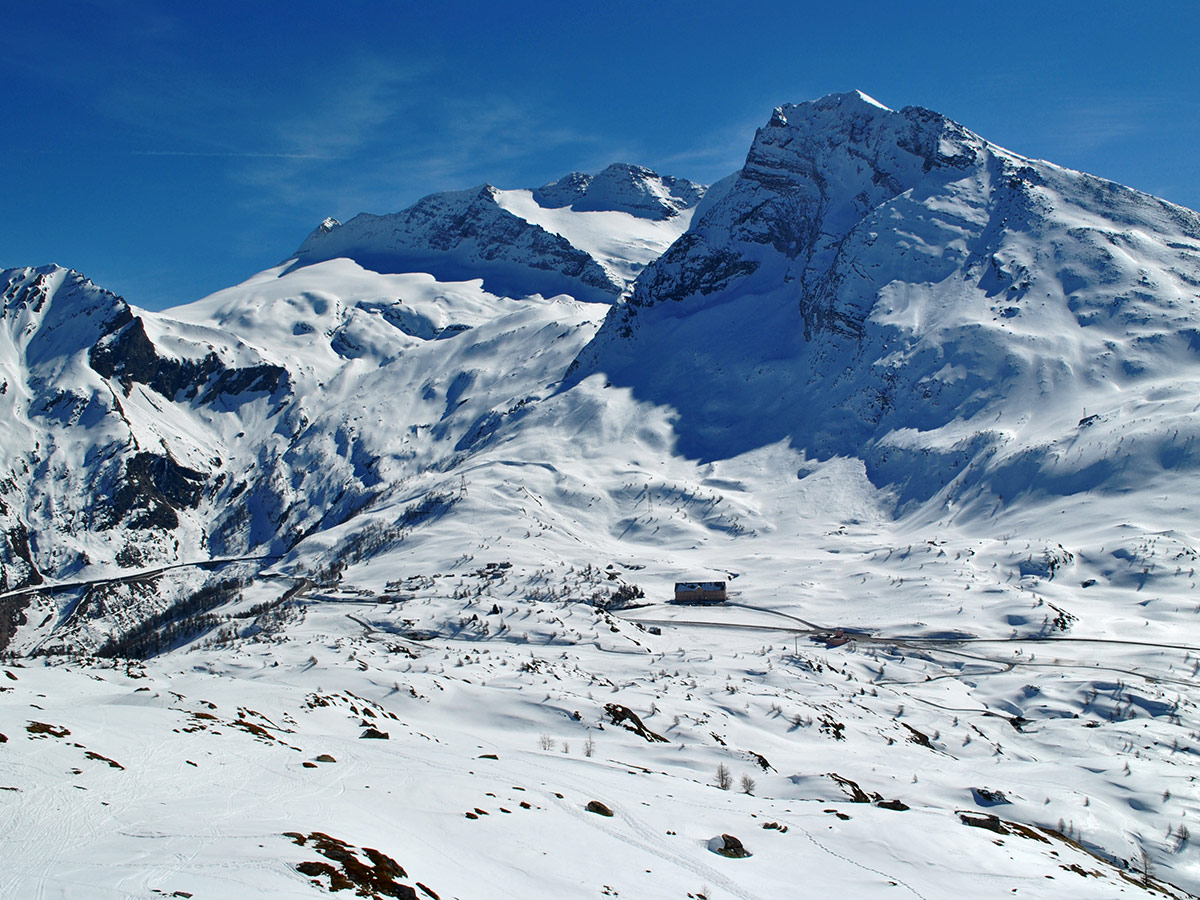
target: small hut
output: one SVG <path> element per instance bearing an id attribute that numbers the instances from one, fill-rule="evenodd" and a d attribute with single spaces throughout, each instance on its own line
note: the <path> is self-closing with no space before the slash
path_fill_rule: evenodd
<path id="1" fill-rule="evenodd" d="M 692 581 L 688 582 L 679 582 L 675 584 L 674 598 L 672 602 L 676 604 L 715 604 L 724 603 L 727 599 L 726 581 Z"/>

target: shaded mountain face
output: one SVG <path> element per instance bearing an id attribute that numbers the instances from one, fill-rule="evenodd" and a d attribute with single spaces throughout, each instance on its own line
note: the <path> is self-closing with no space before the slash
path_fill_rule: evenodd
<path id="1" fill-rule="evenodd" d="M 575 382 L 593 371 L 642 398 L 677 410 L 678 451 L 699 459 L 718 459 L 781 440 L 817 457 L 862 456 L 875 483 L 894 485 L 904 499 L 926 499 L 950 485 L 959 496 L 981 481 L 1008 495 L 1035 482 L 1047 490 L 1068 492 L 1103 483 L 1139 458 L 1193 464 L 1172 449 L 1197 435 L 1150 434 L 1125 463 L 1113 462 L 1104 445 L 1113 433 L 1078 433 L 1080 420 L 1119 419 L 1121 391 L 1197 380 L 1197 287 L 1200 283 L 1200 217 L 1187 210 L 1106 181 L 1004 151 L 937 113 L 914 107 L 892 112 L 857 92 L 779 108 L 755 137 L 744 167 L 687 232 L 640 277 L 630 302 L 614 309 L 573 370 Z M 1075 465 L 1064 465 L 1066 443 L 1078 452 Z"/>

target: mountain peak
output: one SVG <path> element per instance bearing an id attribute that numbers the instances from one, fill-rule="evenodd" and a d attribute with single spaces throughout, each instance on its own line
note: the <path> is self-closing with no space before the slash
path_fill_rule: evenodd
<path id="1" fill-rule="evenodd" d="M 890 108 L 880 102 L 871 96 L 860 90 L 855 89 L 852 93 L 858 97 L 862 101 L 870 105 L 872 105 L 884 110 L 891 111 Z"/>
<path id="2" fill-rule="evenodd" d="M 835 105 L 845 107 L 857 107 L 868 106 L 886 112 L 894 112 L 892 109 L 861 90 L 855 89 L 851 91 L 831 94 L 813 101 L 813 105 Z"/>
<path id="3" fill-rule="evenodd" d="M 533 198 L 541 207 L 549 209 L 568 207 L 577 212 L 617 211 L 648 219 L 663 220 L 675 217 L 684 210 L 693 208 L 703 197 L 707 187 L 684 179 L 661 175 L 646 167 L 627 163 L 613 163 L 595 175 L 574 172 L 534 190 Z"/>
<path id="4" fill-rule="evenodd" d="M 864 114 L 872 116 L 882 113 L 897 113 L 865 92 L 857 90 L 830 94 L 812 101 L 808 101 L 797 104 L 786 104 L 776 107 L 768 123 L 768 127 L 786 127 L 792 117 L 798 116 L 803 119 L 810 119 L 814 113 L 845 115 L 851 116 Z"/>
<path id="5" fill-rule="evenodd" d="M 718 293 L 732 283 L 753 275 L 774 251 L 787 267 L 786 279 L 800 282 L 803 307 L 819 318 L 817 298 L 827 293 L 826 275 L 841 240 L 873 210 L 929 178 L 954 181 L 978 164 L 987 142 L 942 115 L 912 105 L 900 111 L 889 109 L 858 90 L 775 108 L 767 125 L 757 131 L 743 167 L 727 192 L 705 208 L 689 233 L 651 267 L 638 282 L 633 305 Z M 759 274 L 775 279 L 773 264 Z"/>
<path id="6" fill-rule="evenodd" d="M 537 292 L 547 296 L 563 293 L 593 301 L 610 302 L 626 287 L 623 282 L 606 272 L 596 260 L 559 235 L 508 212 L 498 201 L 504 192 L 487 183 L 465 190 L 430 194 L 403 211 L 381 216 L 362 212 L 344 224 L 329 226 L 330 218 L 313 230 L 292 256 L 297 267 L 342 257 L 351 259 L 368 269 L 382 273 L 426 272 L 443 281 L 463 281 L 483 277 L 493 292 L 523 296 Z"/>
<path id="7" fill-rule="evenodd" d="M 20 347 L 31 365 L 48 360 L 57 359 L 91 345 L 102 336 L 120 327 L 133 318 L 132 310 L 123 298 L 94 284 L 79 272 L 54 264 L 43 266 L 0 270 L 0 347 L 8 340 L 15 347 Z"/>
<path id="8" fill-rule="evenodd" d="M 110 291 L 99 287 L 78 271 L 52 263 L 47 265 L 0 270 L 0 298 L 3 302 L 0 312 L 0 318 L 10 318 L 24 311 L 41 315 L 55 299 L 69 298 L 70 314 L 104 315 L 122 315 L 129 309 L 124 299 Z"/>
<path id="9" fill-rule="evenodd" d="M 302 246 L 306 245 L 330 233 L 343 225 L 340 221 L 332 217 L 326 217 L 318 226 L 311 231 L 304 241 Z"/>

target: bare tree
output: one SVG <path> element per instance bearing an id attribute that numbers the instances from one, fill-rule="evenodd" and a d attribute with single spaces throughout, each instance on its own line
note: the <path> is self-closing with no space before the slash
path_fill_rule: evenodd
<path id="1" fill-rule="evenodd" d="M 1176 843 L 1175 852 L 1181 852 L 1188 843 L 1190 839 L 1190 831 L 1186 824 L 1180 824 L 1175 833 Z"/>
<path id="2" fill-rule="evenodd" d="M 755 790 L 756 784 L 755 780 L 749 774 L 743 774 L 740 780 L 740 788 L 742 792 L 749 795 Z"/>
<path id="3" fill-rule="evenodd" d="M 729 790 L 733 784 L 733 780 L 731 772 L 725 764 L 722 763 L 718 765 L 715 776 L 716 786 L 722 790 Z"/>

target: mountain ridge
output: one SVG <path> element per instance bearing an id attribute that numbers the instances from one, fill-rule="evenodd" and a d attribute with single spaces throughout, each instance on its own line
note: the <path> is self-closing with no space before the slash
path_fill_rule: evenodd
<path id="1" fill-rule="evenodd" d="M 554 224 L 511 198 L 514 193 L 527 193 L 537 208 L 575 213 L 611 213 L 649 221 L 668 221 L 695 207 L 704 195 L 704 186 L 627 164 L 613 164 L 595 176 L 575 173 L 531 191 L 506 192 L 487 184 L 464 191 L 431 194 L 398 213 L 382 216 L 363 213 L 343 224 L 327 217 L 293 253 L 297 266 L 345 255 L 381 272 L 429 271 L 443 280 L 457 280 L 482 275 L 497 292 L 570 293 L 588 301 L 613 302 L 631 284 L 629 274 L 614 270 L 611 257 L 579 248 L 561 233 L 562 214 Z M 679 229 L 666 229 L 664 239 L 668 244 Z"/>

